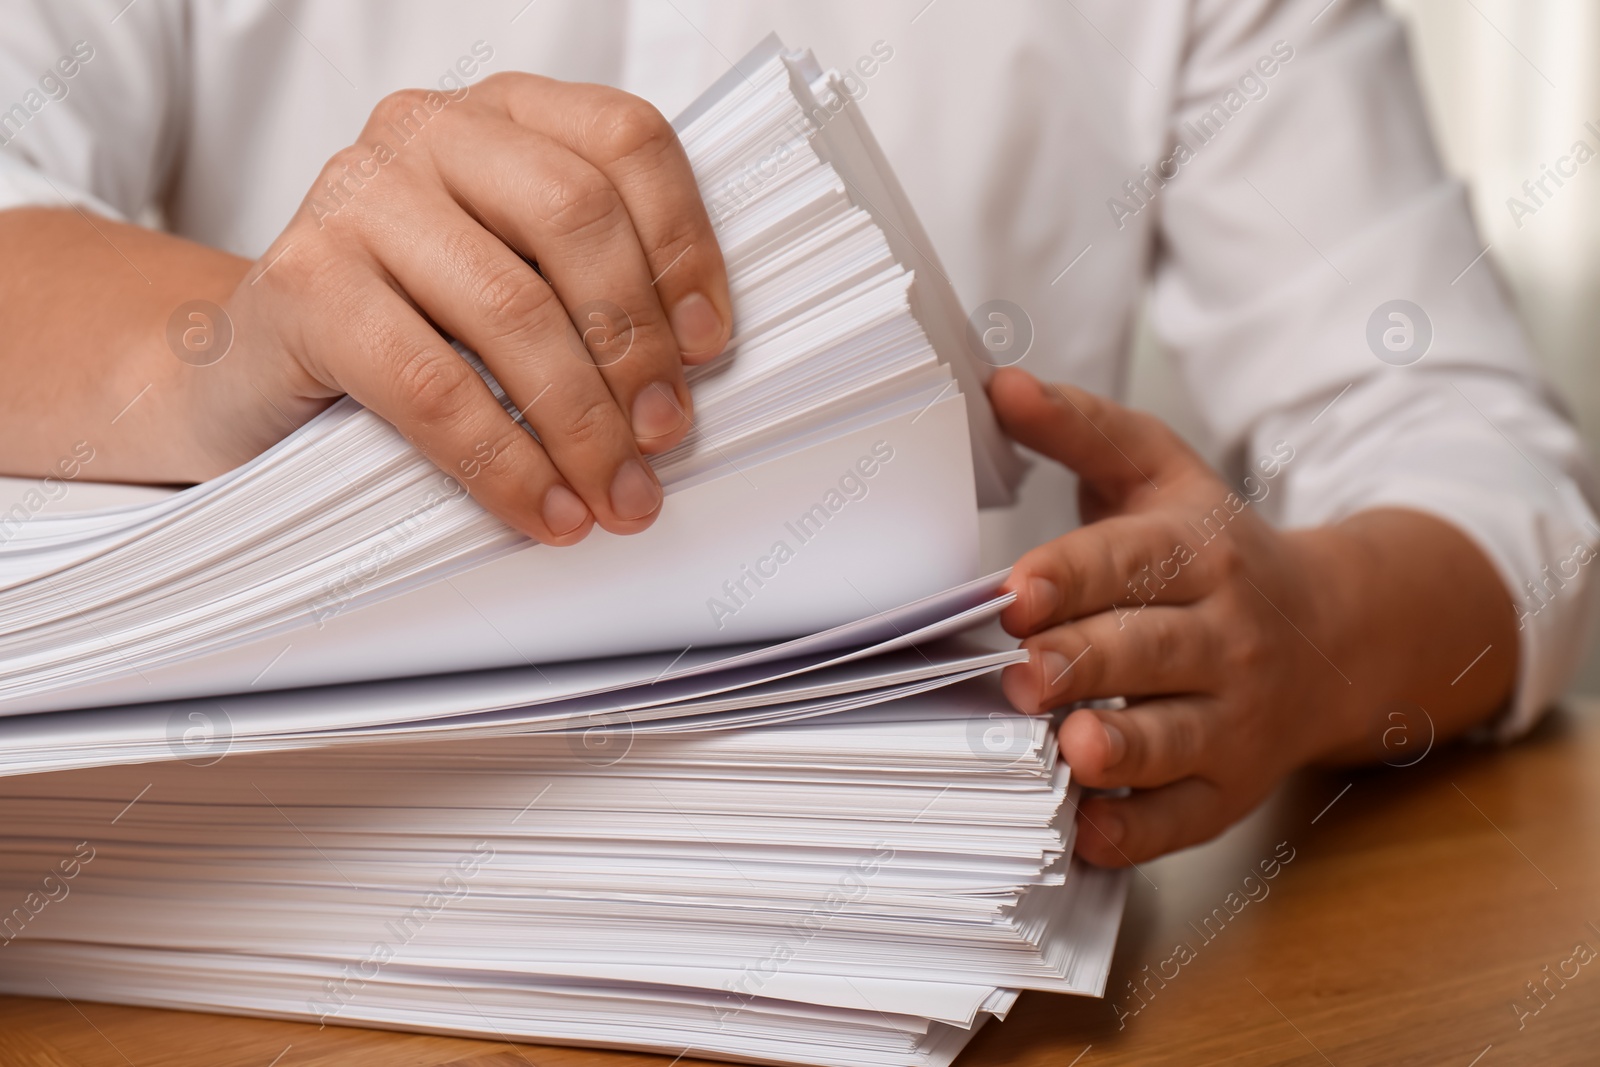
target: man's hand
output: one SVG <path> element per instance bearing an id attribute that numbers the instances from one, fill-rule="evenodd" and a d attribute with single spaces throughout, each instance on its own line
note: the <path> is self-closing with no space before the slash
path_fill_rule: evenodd
<path id="1" fill-rule="evenodd" d="M 1422 730 L 1420 711 L 1441 737 L 1461 731 L 1504 704 L 1514 676 L 1517 646 L 1509 597 L 1487 561 L 1458 530 L 1431 516 L 1396 509 L 1361 513 L 1335 527 L 1281 532 L 1256 515 L 1246 495 L 1228 486 L 1163 423 L 1072 387 L 1043 385 L 1019 369 L 997 372 L 989 393 L 1004 427 L 1019 442 L 1076 470 L 1083 526 L 1021 557 L 1006 584 L 1019 595 L 1001 621 L 1032 655 L 1004 675 L 1004 690 L 1019 711 L 1038 712 L 1099 698 L 1126 697 L 1123 710 L 1074 709 L 1059 729 L 1061 750 L 1078 781 L 1090 787 L 1132 789 L 1127 797 L 1092 796 L 1081 807 L 1077 851 L 1096 864 L 1119 867 L 1208 839 L 1248 812 L 1291 770 L 1318 760 L 1379 758 L 1387 708 L 1404 707 Z M 1491 651 L 1472 667 L 1470 686 L 1450 683 L 1486 644 Z"/>
<path id="2" fill-rule="evenodd" d="M 356 143 L 330 159 L 293 221 L 226 302 L 240 351 L 192 375 L 206 419 L 197 442 L 217 473 L 253 456 L 340 393 L 348 393 L 395 425 L 442 469 L 463 479 L 472 495 L 507 522 L 543 543 L 568 544 L 583 538 L 594 522 L 615 533 L 637 532 L 655 520 L 662 489 L 642 457 L 677 444 L 689 428 L 691 404 L 682 365 L 717 356 L 729 336 L 731 315 L 723 260 L 686 157 L 668 122 L 649 104 L 614 89 L 501 73 L 458 93 L 400 92 L 382 100 Z M 540 437 L 536 440 L 517 425 L 439 330 L 474 348 Z"/>
<path id="3" fill-rule="evenodd" d="M 97 479 L 183 483 L 215 476 L 255 456 L 345 392 L 379 413 L 503 520 L 541 542 L 570 545 L 596 525 L 618 534 L 643 530 L 659 513 L 662 489 L 644 458 L 682 440 L 692 419 L 683 366 L 715 357 L 731 335 L 731 310 L 723 259 L 685 154 L 669 124 L 649 104 L 614 89 L 504 73 L 455 93 L 401 92 L 382 100 L 356 142 L 330 160 L 282 235 L 255 263 L 172 236 L 62 208 L 0 211 L 0 244 L 16 254 L 0 262 L 0 298 L 28 310 L 0 340 L 0 372 L 9 384 L 0 432 L 6 474 L 42 474 L 84 440 L 94 447 Z M 221 305 L 232 328 L 231 346 L 214 359 L 195 359 L 168 340 L 171 323 L 194 301 Z M 444 334 L 475 349 L 539 437 L 519 427 Z"/>

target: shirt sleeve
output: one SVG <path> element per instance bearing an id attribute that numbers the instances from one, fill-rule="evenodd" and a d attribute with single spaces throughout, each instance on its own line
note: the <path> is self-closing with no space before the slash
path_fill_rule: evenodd
<path id="1" fill-rule="evenodd" d="M 1571 681 L 1593 613 L 1597 486 L 1583 444 L 1535 365 L 1502 283 L 1473 226 L 1464 187 L 1444 173 L 1431 141 L 1401 27 L 1372 0 L 1198 1 L 1174 110 L 1163 179 L 1152 313 L 1231 469 L 1270 518 L 1287 527 L 1328 523 L 1373 506 L 1402 506 L 1439 516 L 1465 532 L 1492 562 L 1510 592 L 1519 623 L 1519 675 L 1514 697 L 1494 728 L 1504 739 L 1527 729 Z"/>
<path id="2" fill-rule="evenodd" d="M 22 206 L 83 207 L 115 218 L 136 219 L 160 207 L 178 144 L 176 120 L 187 73 L 184 5 L 176 0 L 112 0 L 9 0 L 0 29 L 0 148 L 0 210 Z"/>

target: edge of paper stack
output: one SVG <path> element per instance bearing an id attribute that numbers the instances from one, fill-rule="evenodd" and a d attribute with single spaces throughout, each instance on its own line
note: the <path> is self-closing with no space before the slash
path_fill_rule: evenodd
<path id="1" fill-rule="evenodd" d="M 707 94 L 679 127 L 728 263 L 737 333 L 723 357 L 689 371 L 696 421 L 688 440 L 653 461 L 670 500 L 652 528 L 627 538 L 596 531 L 580 545 L 554 551 L 511 532 L 377 416 L 345 398 L 259 457 L 225 475 L 153 503 L 80 514 L 41 514 L 0 536 L 0 715 L 467 670 L 788 637 L 842 623 L 874 604 L 901 603 L 977 576 L 975 501 L 1006 501 L 1023 465 L 994 422 L 958 301 L 851 99 L 807 57 L 785 56 L 773 37 Z M 602 594 L 628 574 L 631 611 Z M 754 593 L 748 573 L 783 575 Z"/>
<path id="2" fill-rule="evenodd" d="M 1072 858 L 1077 789 L 1057 752 L 1053 720 L 1009 711 L 995 673 L 1027 657 L 997 635 L 1003 574 L 975 578 L 974 481 L 991 500 L 1017 477 L 1016 456 L 996 438 L 973 362 L 939 357 L 962 346 L 960 309 L 867 131 L 834 77 L 769 38 L 677 123 L 731 259 L 740 357 L 691 374 L 703 434 L 659 461 L 671 513 L 738 505 L 761 536 L 784 510 L 761 510 L 892 434 L 907 462 L 849 505 L 872 520 L 806 546 L 792 572 L 738 606 L 757 622 L 708 634 L 671 614 L 670 583 L 641 595 L 659 619 L 579 660 L 596 623 L 564 617 L 576 637 L 516 627 L 560 598 L 565 570 L 592 589 L 620 549 L 542 551 L 508 537 L 467 500 L 450 497 L 410 524 L 417 498 L 440 482 L 380 421 L 345 401 L 245 469 L 152 506 L 51 519 L 0 554 L 8 626 L 0 641 L 0 991 L 664 1053 L 668 1056 L 854 1067 L 949 1064 L 985 1020 L 1005 1017 L 1023 990 L 1103 994 L 1128 880 Z M 374 580 L 317 622 L 339 656 L 373 653 L 357 671 L 302 665 L 261 687 L 235 684 L 252 653 L 269 651 L 326 573 L 327 558 L 387 535 L 392 548 Z M 106 600 L 116 639 L 73 645 L 79 657 L 112 665 L 106 645 L 155 678 L 180 676 L 159 650 L 185 640 L 211 649 L 209 666 L 183 663 L 185 683 L 137 685 L 107 666 L 100 676 L 51 644 L 47 597 L 130 565 L 175 567 L 167 592 L 132 585 Z M 235 554 L 236 597 L 214 605 L 222 559 L 175 562 L 185 542 L 161 531 L 241 511 L 259 522 Z M 291 498 L 275 520 L 259 509 L 322 464 L 350 480 L 337 515 Z M 832 581 L 887 531 L 900 535 L 890 579 Z M 420 633 L 445 650 L 430 660 L 395 623 L 357 634 L 350 619 L 419 616 Z M 794 308 L 805 241 L 815 241 L 817 286 Z M 471 605 L 485 628 L 424 598 L 445 590 Z M 489 631 L 516 655 L 461 656 Z M 805 393 L 813 374 L 835 391 Z M 36 609 L 44 628 L 15 622 Z"/>

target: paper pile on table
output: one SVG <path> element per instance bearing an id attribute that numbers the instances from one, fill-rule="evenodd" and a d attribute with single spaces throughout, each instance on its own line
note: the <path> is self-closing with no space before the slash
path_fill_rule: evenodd
<path id="1" fill-rule="evenodd" d="M 728 355 L 690 374 L 698 423 L 688 442 L 655 461 L 670 499 L 650 532 L 554 550 L 509 532 L 372 414 L 345 400 L 239 471 L 158 501 L 82 514 L 0 517 L 0 990 L 12 992 L 788 1063 L 945 1065 L 986 1019 L 1003 1016 L 1023 989 L 1101 994 L 1120 918 L 1126 880 L 1071 860 L 1076 791 L 1056 754 L 1051 721 L 1008 712 L 993 675 L 1025 656 L 982 632 L 1011 599 L 977 572 L 976 503 L 1005 500 L 1021 469 L 981 396 L 982 369 L 947 279 L 839 79 L 768 40 L 677 122 L 729 262 L 737 335 Z"/>

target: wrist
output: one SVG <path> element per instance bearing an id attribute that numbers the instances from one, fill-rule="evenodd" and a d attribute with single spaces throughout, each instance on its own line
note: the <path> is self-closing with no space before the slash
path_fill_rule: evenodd
<path id="1" fill-rule="evenodd" d="M 1484 553 L 1455 525 L 1434 515 L 1400 507 L 1362 511 L 1334 525 L 1286 534 L 1310 600 L 1308 635 L 1347 680 L 1328 701 L 1317 736 L 1317 760 L 1368 760 L 1385 757 L 1386 731 L 1398 715 L 1440 740 L 1460 734 L 1500 711 L 1511 697 L 1521 648 L 1509 591 Z"/>
<path id="2" fill-rule="evenodd" d="M 1392 648 L 1384 638 L 1381 616 L 1381 568 L 1371 545 L 1344 524 L 1284 532 L 1294 573 L 1305 576 L 1302 630 L 1315 655 L 1331 664 L 1331 682 L 1323 687 L 1324 699 L 1311 703 L 1316 710 L 1312 729 L 1308 731 L 1306 762 L 1372 757 L 1373 713 L 1400 696 Z"/>

